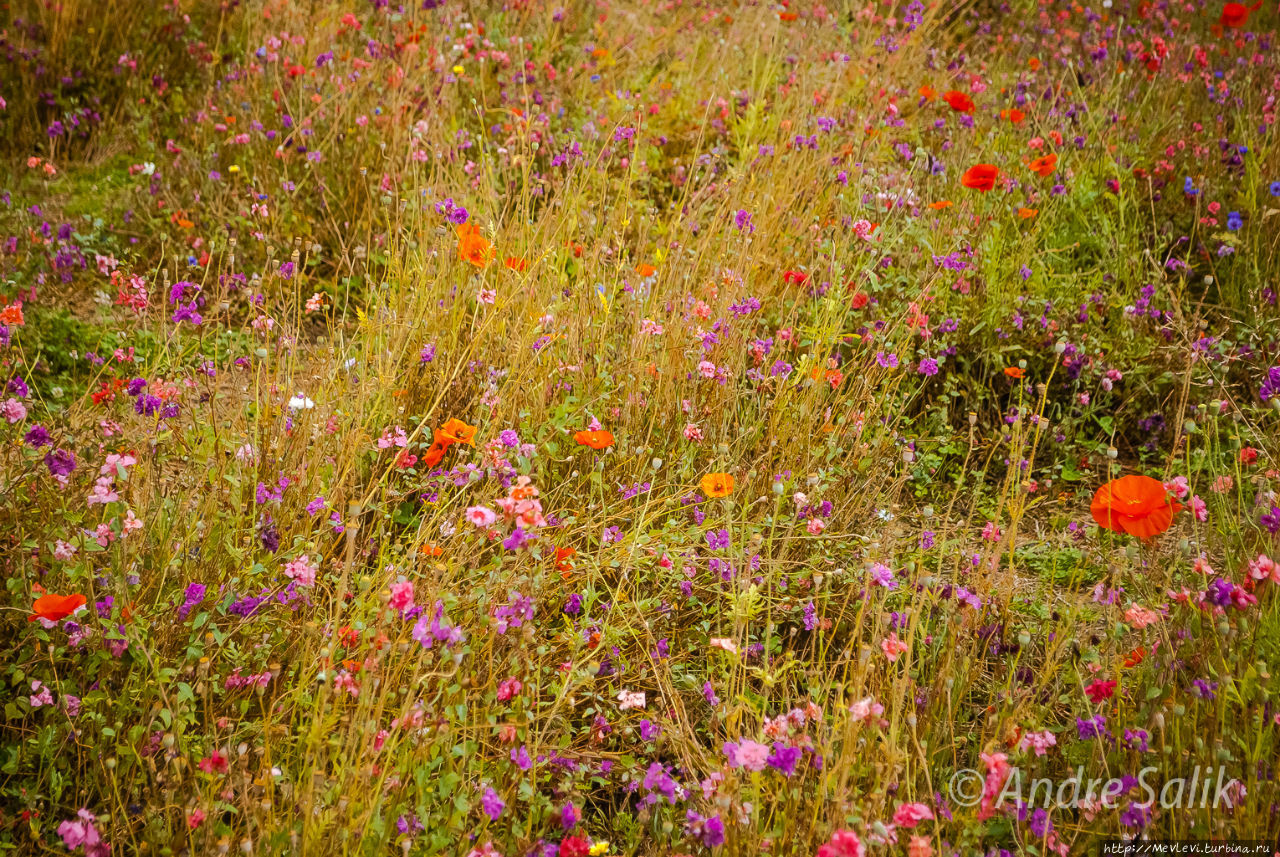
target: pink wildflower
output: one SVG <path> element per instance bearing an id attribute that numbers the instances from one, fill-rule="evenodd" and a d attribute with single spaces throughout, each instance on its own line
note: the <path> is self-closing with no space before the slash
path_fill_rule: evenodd
<path id="1" fill-rule="evenodd" d="M 311 563 L 309 557 L 304 555 L 287 563 L 285 570 L 286 576 L 303 586 L 314 586 L 316 579 L 317 567 Z"/>
<path id="2" fill-rule="evenodd" d="M 923 803 L 905 803 L 899 805 L 894 814 L 894 823 L 900 827 L 913 828 L 923 821 L 932 819 L 934 815 L 931 809 Z"/>
<path id="3" fill-rule="evenodd" d="M 414 587 L 411 581 L 400 581 L 390 585 L 390 607 L 402 612 L 410 610 L 414 607 Z"/>
<path id="4" fill-rule="evenodd" d="M 815 857 L 865 857 L 866 849 L 856 834 L 848 830 L 841 830 L 833 833 L 830 840 L 825 844 L 819 847 Z"/>
<path id="5" fill-rule="evenodd" d="M 882 651 L 886 657 L 891 662 L 895 662 L 900 655 L 908 650 L 909 646 L 898 638 L 896 632 L 890 632 L 890 636 L 881 642 Z"/>

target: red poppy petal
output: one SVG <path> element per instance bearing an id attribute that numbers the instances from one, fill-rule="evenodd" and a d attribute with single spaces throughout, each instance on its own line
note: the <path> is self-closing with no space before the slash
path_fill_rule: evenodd
<path id="1" fill-rule="evenodd" d="M 1103 495 L 1105 486 L 1096 493 L 1090 508 L 1091 513 L 1096 523 L 1103 528 L 1118 532 L 1122 532 L 1117 519 Z"/>
<path id="2" fill-rule="evenodd" d="M 1111 505 L 1123 514 L 1134 515 L 1145 514 L 1168 503 L 1167 494 L 1161 481 L 1146 476 L 1130 475 L 1110 482 L 1113 500 Z"/>
<path id="3" fill-rule="evenodd" d="M 1120 520 L 1121 525 L 1127 533 L 1142 539 L 1149 539 L 1165 531 L 1171 526 L 1173 515 L 1172 506 L 1166 505 L 1157 508 L 1149 513 L 1140 517 L 1122 516 Z"/>

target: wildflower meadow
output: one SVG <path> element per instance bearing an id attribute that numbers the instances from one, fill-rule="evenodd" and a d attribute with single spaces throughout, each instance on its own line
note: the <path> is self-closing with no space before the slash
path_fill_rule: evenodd
<path id="1" fill-rule="evenodd" d="M 28 855 L 300 855 L 938 857 L 1099 854 L 1116 843 L 1249 841 L 1269 856 L 1280 839 L 1280 7 L 1218 0 L 780 0 L 12 0 L 0 16 L 0 853 Z"/>

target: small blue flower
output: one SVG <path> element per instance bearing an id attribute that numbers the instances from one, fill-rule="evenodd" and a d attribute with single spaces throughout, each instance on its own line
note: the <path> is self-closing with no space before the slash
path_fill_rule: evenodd
<path id="1" fill-rule="evenodd" d="M 1272 197 L 1280 197 L 1280 181 L 1274 181 L 1269 186 L 1269 191 Z"/>

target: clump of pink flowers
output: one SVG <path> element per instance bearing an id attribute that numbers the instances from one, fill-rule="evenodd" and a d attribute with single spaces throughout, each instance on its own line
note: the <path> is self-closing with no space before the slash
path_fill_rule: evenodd
<path id="1" fill-rule="evenodd" d="M 56 830 L 68 849 L 74 851 L 82 849 L 86 857 L 106 857 L 110 852 L 110 845 L 102 841 L 101 836 L 96 827 L 96 817 L 84 807 L 78 810 L 75 818 L 61 822 Z"/>
<path id="2" fill-rule="evenodd" d="M 303 555 L 287 563 L 285 569 L 285 575 L 301 586 L 311 586 L 315 585 L 318 568 L 312 562 L 309 556 Z"/>

